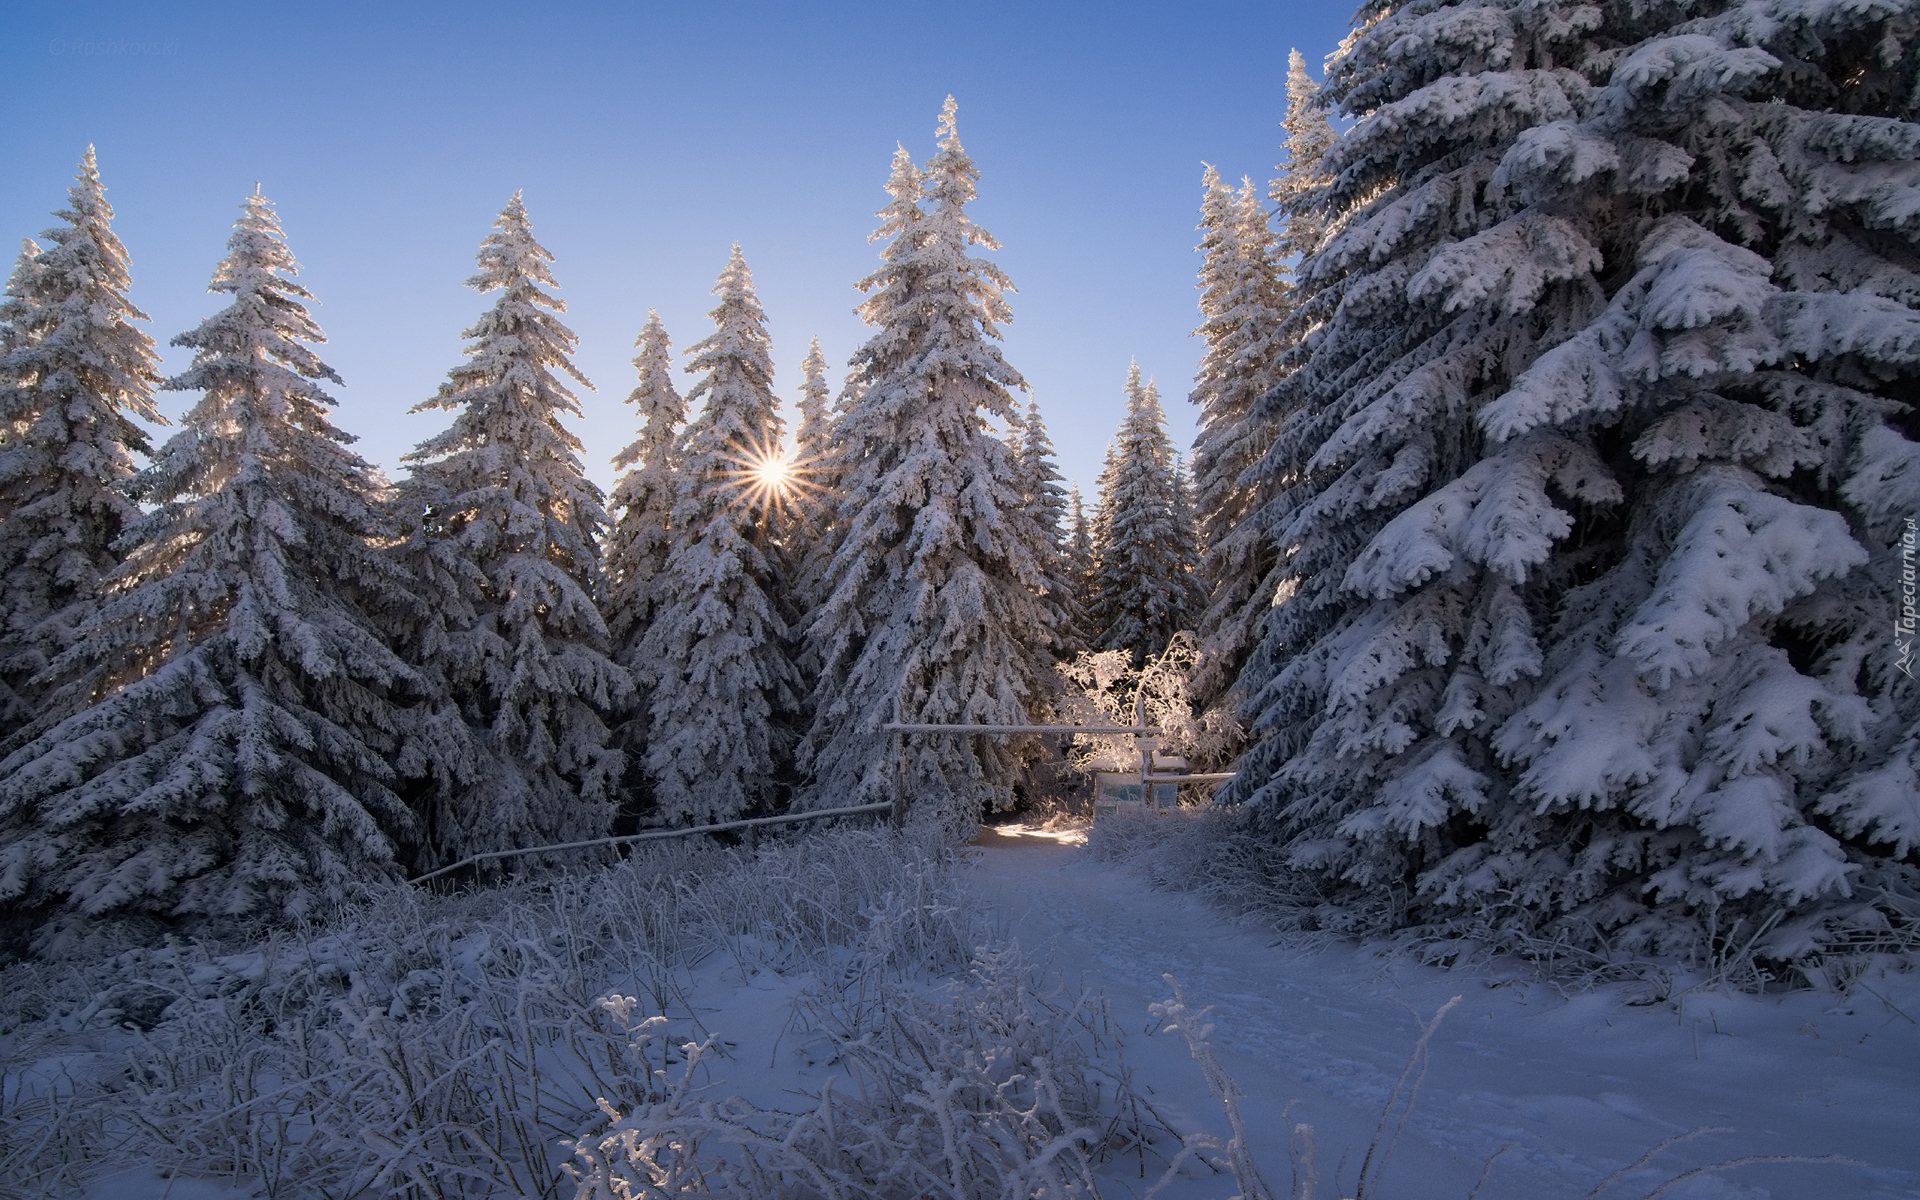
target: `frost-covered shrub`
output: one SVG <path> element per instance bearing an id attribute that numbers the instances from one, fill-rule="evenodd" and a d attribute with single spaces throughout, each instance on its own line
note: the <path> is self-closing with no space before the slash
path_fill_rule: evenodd
<path id="1" fill-rule="evenodd" d="M 1126 650 L 1082 652 L 1058 668 L 1065 684 L 1059 708 L 1066 721 L 1084 725 L 1132 725 L 1137 710 L 1159 731 L 1159 749 L 1167 753 L 1189 756 L 1198 761 L 1215 761 L 1227 756 L 1241 732 L 1226 713 L 1215 710 L 1196 717 L 1190 689 L 1200 653 L 1193 633 L 1180 631 L 1172 635 L 1159 655 L 1135 667 Z M 1082 771 L 1138 769 L 1139 756 L 1130 734 L 1076 736 L 1066 757 L 1074 768 Z"/>
<path id="2" fill-rule="evenodd" d="M 164 945 L 61 966 L 18 964 L 3 977 L 6 1090 L 0 1106 L 0 1191 L 38 1197 L 136 1163 L 238 1180 L 277 1196 L 560 1196 L 559 1151 L 605 1126 L 601 1099 L 631 1120 L 656 1111 L 699 1116 L 707 1070 L 688 1018 L 694 965 L 717 954 L 743 973 L 770 968 L 815 979 L 795 1017 L 804 1037 L 829 1040 L 850 1076 L 815 1107 L 877 1132 L 871 1152 L 897 1180 L 944 1162 L 943 1120 L 968 1112 L 963 1154 L 1015 1179 L 1077 1179 L 1099 1146 L 1121 1146 L 1147 1128 L 1141 1110 L 1122 1110 L 1126 1072 L 1100 999 L 1066 993 L 1011 951 L 963 888 L 953 852 L 888 833 L 840 828 L 750 852 L 681 846 L 640 853 L 621 866 L 447 898 L 395 890 L 329 928 L 277 934 L 251 945 Z M 714 1129 L 800 1119 L 729 1102 L 714 1108 Z"/>
<path id="3" fill-rule="evenodd" d="M 955 1200 L 1055 1200 L 1100 1194 L 1092 1173 L 1096 1157 L 1136 1146 L 1150 1133 L 1164 1133 L 1131 1082 L 1106 1003 L 1095 995 L 1070 993 L 1021 958 L 1016 947 L 979 952 L 966 979 L 930 993 L 920 986 L 887 984 L 856 1007 L 819 993 L 804 1007 L 814 1028 L 825 1031 L 851 1079 L 824 1086 L 809 1106 L 790 1113 L 757 1108 L 737 1098 L 712 1100 L 691 1082 L 706 1045 L 687 1044 L 685 1066 L 674 1081 L 661 1069 L 652 1099 L 624 1115 L 607 1104 L 608 1127 L 574 1143 L 576 1200 L 625 1200 L 686 1194 L 776 1198 L 891 1200 L 934 1195 Z M 635 1056 L 646 1059 L 656 1025 L 637 1030 Z M 624 1014 L 632 1000 L 615 996 L 609 1009 Z"/>

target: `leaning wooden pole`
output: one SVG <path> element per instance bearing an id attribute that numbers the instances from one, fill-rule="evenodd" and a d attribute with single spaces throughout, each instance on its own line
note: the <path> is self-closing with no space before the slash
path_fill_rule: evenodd
<path id="1" fill-rule="evenodd" d="M 896 691 L 893 701 L 893 722 L 888 726 L 892 743 L 896 779 L 892 801 L 891 823 L 896 830 L 905 830 L 907 810 L 907 787 L 909 775 L 901 700 Z"/>
<path id="2" fill-rule="evenodd" d="M 636 834 L 613 836 L 474 854 L 449 865 L 410 879 L 410 883 L 418 884 L 464 867 L 483 862 L 536 854 L 602 846 L 608 846 L 741 829 L 754 830 L 766 826 L 883 811 L 889 808 L 887 801 L 871 804 L 739 820 L 700 826 L 654 830 Z"/>

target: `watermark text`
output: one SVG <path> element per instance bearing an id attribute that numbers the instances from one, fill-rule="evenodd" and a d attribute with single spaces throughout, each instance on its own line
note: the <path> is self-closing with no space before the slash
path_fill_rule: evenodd
<path id="1" fill-rule="evenodd" d="M 178 53 L 178 43 L 176 39 L 154 40 L 142 40 L 106 37 L 100 38 L 75 37 L 51 39 L 48 45 L 49 54 L 56 57 L 170 57 Z"/>
<path id="2" fill-rule="evenodd" d="M 1917 626 L 1920 622 L 1920 614 L 1916 610 L 1916 551 L 1920 546 L 1920 531 L 1916 527 L 1916 518 L 1911 516 L 1906 519 L 1903 533 L 1899 544 L 1901 565 L 1898 579 L 1900 598 L 1894 625 L 1894 641 L 1897 654 L 1896 667 L 1910 678 L 1914 677 Z"/>

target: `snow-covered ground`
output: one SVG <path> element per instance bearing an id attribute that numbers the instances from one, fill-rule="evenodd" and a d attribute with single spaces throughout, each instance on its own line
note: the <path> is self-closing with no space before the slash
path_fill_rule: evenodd
<path id="1" fill-rule="evenodd" d="M 1569 996 L 1517 973 L 1443 969 L 1350 946 L 1302 947 L 1230 920 L 1188 895 L 1151 888 L 1127 867 L 1097 860 L 1082 847 L 1083 833 L 1013 825 L 982 834 L 965 885 L 1031 960 L 1050 961 L 1069 983 L 1103 991 L 1126 1038 L 1125 1056 L 1159 1116 L 1179 1131 L 1227 1138 L 1228 1126 L 1183 1038 L 1161 1031 L 1148 1005 L 1169 998 L 1172 975 L 1193 1007 L 1211 1006 L 1212 1049 L 1239 1087 L 1250 1144 L 1275 1197 L 1294 1195 L 1288 1129 L 1311 1125 L 1322 1199 L 1353 1196 L 1359 1169 L 1425 1020 L 1458 995 L 1431 1042 L 1430 1064 L 1398 1142 L 1392 1121 L 1377 1143 L 1393 1152 L 1368 1194 L 1383 1200 L 1468 1200 L 1517 1200 L 1580 1199 L 1664 1140 L 1703 1127 L 1726 1128 L 1671 1147 L 1597 1194 L 1599 1200 L 1643 1200 L 1686 1169 L 1745 1156 L 1842 1156 L 1868 1166 L 1756 1164 L 1690 1179 L 1659 1195 L 1684 1200 L 1920 1197 L 1920 974 L 1869 977 L 1850 999 L 1804 992 L 1769 997 L 1699 990 L 1652 1002 L 1644 985 L 1613 985 Z M 682 979 L 686 1010 L 670 1008 L 676 1034 L 718 1034 L 723 1055 L 712 1064 L 716 1095 L 740 1094 L 760 1106 L 805 1110 L 829 1079 L 843 1076 L 831 1043 L 796 1017 L 817 980 L 778 951 L 743 939 L 724 953 L 708 953 Z M 136 1169 L 99 1180 L 90 1194 L 101 1200 L 233 1200 L 253 1194 L 212 1182 Z M 1102 1165 L 1097 1182 L 1107 1198 L 1145 1195 L 1165 1164 L 1129 1155 Z M 1232 1177 L 1194 1171 L 1159 1192 L 1167 1200 L 1225 1200 L 1236 1193 Z"/>
<path id="2" fill-rule="evenodd" d="M 1103 988 L 1139 1034 L 1151 1028 L 1146 1005 L 1167 996 L 1163 973 L 1181 982 L 1192 1005 L 1212 1005 L 1215 1052 L 1246 1094 L 1243 1109 L 1269 1181 L 1282 1195 L 1288 1177 L 1283 1112 L 1314 1127 L 1322 1179 L 1340 1165 L 1338 1196 L 1350 1196 L 1357 1165 L 1419 1034 L 1417 1022 L 1460 995 L 1433 1040 L 1430 1069 L 1379 1191 L 1386 1197 L 1467 1197 L 1490 1155 L 1514 1145 L 1489 1171 L 1479 1196 L 1487 1200 L 1580 1196 L 1664 1139 L 1701 1127 L 1732 1127 L 1673 1148 L 1603 1195 L 1638 1199 L 1686 1167 L 1751 1155 L 1840 1155 L 1872 1166 L 1753 1165 L 1674 1189 L 1677 1197 L 1883 1198 L 1920 1196 L 1920 975 L 1873 978 L 1851 999 L 1805 992 L 1776 996 L 1697 992 L 1648 1005 L 1644 987 L 1612 986 L 1569 997 L 1541 984 L 1436 968 L 1347 947 L 1302 951 L 1229 921 L 1188 896 L 1147 888 L 1136 875 L 1076 851 L 1077 836 L 1012 825 L 984 835 L 976 882 L 1004 910 L 1024 947 L 1051 950 L 1056 968 Z M 1180 1038 L 1136 1037 L 1129 1048 L 1167 1112 L 1225 1135 L 1225 1126 Z M 1231 1190 L 1215 1183 L 1180 1195 L 1225 1197 Z"/>

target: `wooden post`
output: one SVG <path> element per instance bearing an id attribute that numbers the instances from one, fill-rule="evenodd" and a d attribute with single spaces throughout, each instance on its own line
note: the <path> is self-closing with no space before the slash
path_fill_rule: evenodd
<path id="1" fill-rule="evenodd" d="M 1144 693 L 1144 685 L 1136 693 L 1134 719 L 1136 730 L 1134 736 L 1136 748 L 1139 752 L 1141 761 L 1140 778 L 1143 809 L 1151 808 L 1152 795 L 1148 789 L 1152 786 L 1148 781 L 1147 776 L 1153 773 L 1151 759 L 1153 748 L 1147 744 L 1143 734 L 1137 730 L 1145 728 Z"/>
<path id="2" fill-rule="evenodd" d="M 891 817 L 892 824 L 896 831 L 904 829 L 906 821 L 908 769 L 905 738 L 905 733 L 897 729 L 891 733 L 894 754 L 896 779 Z M 898 726 L 904 723 L 900 697 L 896 691 L 893 701 L 893 724 Z"/>

